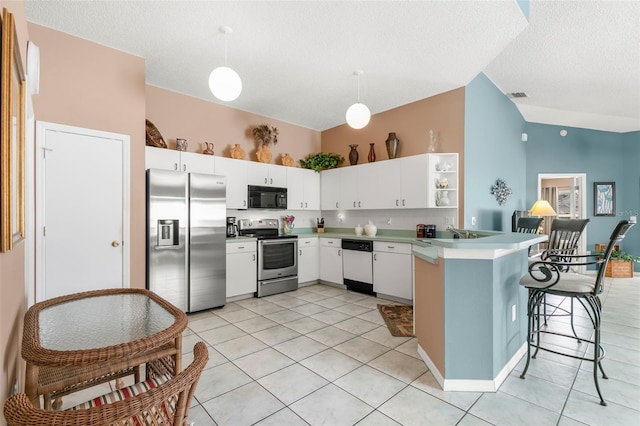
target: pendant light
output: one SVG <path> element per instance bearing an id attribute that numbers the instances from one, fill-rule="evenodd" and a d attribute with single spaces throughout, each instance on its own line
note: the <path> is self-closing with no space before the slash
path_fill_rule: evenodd
<path id="1" fill-rule="evenodd" d="M 363 70 L 358 70 L 353 73 L 357 76 L 357 85 L 358 89 L 357 96 L 357 102 L 350 106 L 346 112 L 346 118 L 347 124 L 351 127 L 355 129 L 360 129 L 365 127 L 369 123 L 371 115 L 370 111 L 366 105 L 360 103 L 360 77 L 363 73 Z"/>
<path id="2" fill-rule="evenodd" d="M 225 42 L 225 59 L 224 66 L 216 67 L 211 73 L 209 77 L 209 87 L 214 96 L 220 100 L 227 102 L 235 100 L 240 94 L 242 90 L 242 82 L 238 74 L 232 69 L 226 66 L 227 64 L 227 41 L 228 35 L 232 33 L 232 29 L 227 26 L 220 26 L 219 31 L 224 34 Z"/>

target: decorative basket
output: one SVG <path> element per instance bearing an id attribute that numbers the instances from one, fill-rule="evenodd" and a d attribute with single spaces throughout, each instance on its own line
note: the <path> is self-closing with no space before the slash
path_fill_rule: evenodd
<path id="1" fill-rule="evenodd" d="M 633 278 L 634 267 L 633 269 L 634 262 L 630 261 L 626 261 L 613 259 L 610 259 L 607 265 L 605 272 L 605 277 L 622 278 Z"/>

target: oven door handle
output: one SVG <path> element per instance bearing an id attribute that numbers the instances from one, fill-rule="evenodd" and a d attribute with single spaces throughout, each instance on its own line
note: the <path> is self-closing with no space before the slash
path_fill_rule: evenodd
<path id="1" fill-rule="evenodd" d="M 259 241 L 259 245 L 263 246 L 270 245 L 289 244 L 289 243 L 293 244 L 297 246 L 297 239 L 276 239 L 274 240 L 261 240 Z"/>

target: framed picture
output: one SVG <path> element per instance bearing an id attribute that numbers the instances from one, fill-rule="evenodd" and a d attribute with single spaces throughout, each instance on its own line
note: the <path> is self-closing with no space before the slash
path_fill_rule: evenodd
<path id="1" fill-rule="evenodd" d="M 615 216 L 615 182 L 594 182 L 594 216 Z"/>
<path id="2" fill-rule="evenodd" d="M 26 86 L 25 76 L 18 45 L 13 15 L 3 8 L 1 27 L 0 98 L 0 189 L 2 194 L 0 200 L 0 252 L 5 252 L 11 249 L 14 243 L 24 238 L 25 228 L 24 204 L 25 200 L 24 161 Z"/>

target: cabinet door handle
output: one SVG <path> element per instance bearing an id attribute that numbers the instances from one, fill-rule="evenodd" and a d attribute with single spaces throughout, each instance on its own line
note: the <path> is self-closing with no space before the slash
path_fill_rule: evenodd
<path id="1" fill-rule="evenodd" d="M 405 201 L 403 198 L 402 203 L 403 208 L 405 205 Z"/>
<path id="2" fill-rule="evenodd" d="M 302 256 L 302 251 L 301 248 L 299 251 L 299 255 Z"/>
<path id="3" fill-rule="evenodd" d="M 354 209 L 356 207 L 356 203 L 354 200 L 353 205 Z"/>
<path id="4" fill-rule="evenodd" d="M 273 184 L 273 179 L 271 178 L 269 183 L 272 184 Z"/>
<path id="5" fill-rule="evenodd" d="M 264 183 L 267 184 L 268 182 L 268 180 L 265 176 L 264 181 Z"/>
<path id="6" fill-rule="evenodd" d="M 308 208 L 308 204 L 306 201 L 304 204 L 305 209 L 306 208 Z"/>
<path id="7" fill-rule="evenodd" d="M 373 260 L 376 261 L 377 261 L 377 254 L 374 254 L 373 256 Z"/>
<path id="8" fill-rule="evenodd" d="M 239 249 L 244 249 L 245 247 L 244 246 L 240 246 L 240 247 L 237 248 Z"/>
<path id="9" fill-rule="evenodd" d="M 336 208 L 340 207 L 338 206 L 338 202 L 336 202 Z"/>
<path id="10" fill-rule="evenodd" d="M 177 171 L 178 169 L 178 163 L 174 163 L 174 170 Z"/>
<path id="11" fill-rule="evenodd" d="M 362 202 L 358 201 L 358 207 L 361 207 L 361 203 Z"/>
<path id="12" fill-rule="evenodd" d="M 183 164 L 183 171 L 187 171 L 187 167 L 186 164 Z"/>
<path id="13" fill-rule="evenodd" d="M 341 251 L 339 248 L 338 252 L 338 256 L 341 256 Z"/>
<path id="14" fill-rule="evenodd" d="M 395 200 L 395 205 L 398 206 L 399 206 L 399 204 L 398 200 Z"/>
<path id="15" fill-rule="evenodd" d="M 243 206 L 246 207 L 246 200 L 243 200 Z"/>
<path id="16" fill-rule="evenodd" d="M 300 202 L 300 206 L 302 209 L 303 205 L 303 202 Z"/>

